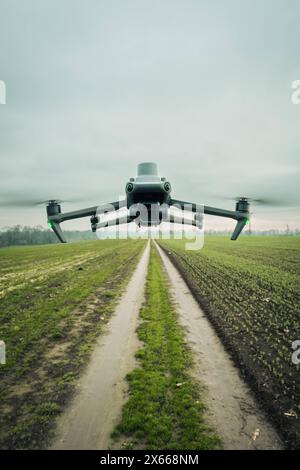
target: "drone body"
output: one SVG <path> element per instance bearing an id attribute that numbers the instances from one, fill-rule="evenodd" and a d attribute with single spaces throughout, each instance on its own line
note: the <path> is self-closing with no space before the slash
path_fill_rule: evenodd
<path id="1" fill-rule="evenodd" d="M 143 204 L 156 203 L 162 204 L 164 203 L 168 204 L 170 200 L 171 184 L 163 177 L 158 176 L 157 164 L 148 162 L 150 163 L 142 163 L 138 165 L 137 177 L 131 178 L 126 185 L 127 206 L 128 210 L 132 204 L 145 203 Z"/>
<path id="2" fill-rule="evenodd" d="M 113 225 L 118 225 L 134 221 L 140 226 L 154 226 L 159 225 L 163 220 L 172 223 L 186 223 L 186 219 L 175 217 L 168 212 L 171 206 L 181 210 L 185 213 L 193 214 L 193 218 L 190 222 L 191 225 L 200 228 L 202 223 L 201 217 L 201 213 L 235 219 L 237 223 L 231 239 L 236 240 L 249 219 L 249 203 L 247 198 L 238 198 L 234 211 L 226 210 L 187 202 L 171 198 L 171 183 L 164 178 L 158 175 L 157 164 L 150 162 L 138 164 L 138 169 L 137 176 L 128 181 L 125 188 L 126 196 L 125 200 L 118 201 L 71 212 L 62 213 L 60 204 L 55 200 L 49 201 L 47 207 L 48 224 L 53 230 L 61 242 L 65 243 L 65 239 L 59 223 L 68 220 L 90 216 L 92 230 L 95 231 L 99 228 L 107 226 L 107 221 L 101 221 L 101 216 L 108 213 L 115 212 L 115 217 L 113 220 Z M 121 215 L 116 212 L 123 208 L 127 209 L 127 213 Z"/>

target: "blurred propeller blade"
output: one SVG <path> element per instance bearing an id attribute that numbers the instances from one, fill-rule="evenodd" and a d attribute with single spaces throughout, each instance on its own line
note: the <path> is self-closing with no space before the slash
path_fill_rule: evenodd
<path id="1" fill-rule="evenodd" d="M 242 199 L 246 200 L 247 201 L 252 204 L 257 205 L 273 207 L 288 207 L 292 206 L 297 205 L 297 201 L 288 200 L 264 197 L 255 198 L 244 196 L 239 196 L 241 197 L 235 196 L 237 197 L 231 197 L 223 198 L 229 200 L 236 201 L 236 202 Z"/>
<path id="2" fill-rule="evenodd" d="M 54 201 L 60 204 L 61 203 L 78 203 L 84 199 L 80 198 L 65 198 L 67 199 L 53 198 L 44 200 L 41 198 L 29 198 L 23 197 L 25 198 L 0 198 L 0 207 L 17 207 L 15 208 L 21 207 L 34 207 L 40 205 L 45 205 L 49 203 L 50 201 Z"/>

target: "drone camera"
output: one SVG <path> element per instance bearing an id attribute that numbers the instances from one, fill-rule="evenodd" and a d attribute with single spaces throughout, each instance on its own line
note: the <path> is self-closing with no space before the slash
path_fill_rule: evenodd
<path id="1" fill-rule="evenodd" d="M 133 191 L 134 187 L 132 183 L 133 182 L 128 182 L 130 183 L 127 183 L 126 187 L 126 191 L 127 193 L 131 193 Z"/>
<path id="2" fill-rule="evenodd" d="M 171 184 L 169 182 L 165 182 L 164 185 L 164 190 L 169 193 L 171 190 Z"/>

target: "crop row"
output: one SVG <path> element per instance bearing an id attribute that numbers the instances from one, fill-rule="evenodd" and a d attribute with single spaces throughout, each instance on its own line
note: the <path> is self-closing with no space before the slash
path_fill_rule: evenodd
<path id="1" fill-rule="evenodd" d="M 300 239 L 283 237 L 243 237 L 240 242 L 234 244 L 222 237 L 207 237 L 204 249 L 197 251 L 186 251 L 184 241 L 176 240 L 160 242 L 183 273 L 198 299 L 244 373 L 248 376 L 259 396 L 264 402 L 287 441 L 289 446 L 299 447 L 300 431 L 300 367 L 292 362 L 292 342 L 300 338 L 300 298 L 299 283 Z"/>

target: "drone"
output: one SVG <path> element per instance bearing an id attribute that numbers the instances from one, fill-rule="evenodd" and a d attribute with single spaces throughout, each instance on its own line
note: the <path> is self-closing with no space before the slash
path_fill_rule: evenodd
<path id="1" fill-rule="evenodd" d="M 245 197 L 236 198 L 235 210 L 227 210 L 175 199 L 171 198 L 171 183 L 164 177 L 159 176 L 157 164 L 152 162 L 144 162 L 137 165 L 137 176 L 129 179 L 125 187 L 126 198 L 118 201 L 69 212 L 62 212 L 59 200 L 48 200 L 46 208 L 49 228 L 50 226 L 61 243 L 67 243 L 60 225 L 64 221 L 86 217 L 90 217 L 92 232 L 107 226 L 107 221 L 102 220 L 104 215 L 113 214 L 113 219 L 109 221 L 111 225 L 127 224 L 133 221 L 139 226 L 156 226 L 165 221 L 172 223 L 185 223 L 186 219 L 170 214 L 170 209 L 173 207 L 190 214 L 192 218 L 189 223 L 196 228 L 202 229 L 202 214 L 235 219 L 236 225 L 230 240 L 237 240 L 243 229 L 250 219 L 249 199 Z M 126 213 L 122 215 L 120 210 L 126 209 Z"/>

